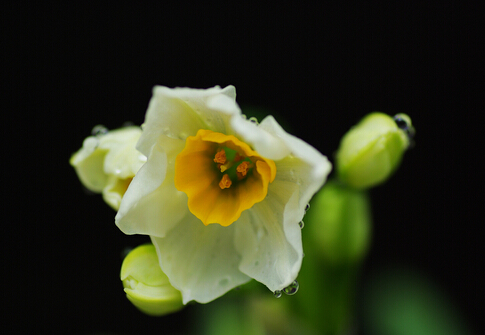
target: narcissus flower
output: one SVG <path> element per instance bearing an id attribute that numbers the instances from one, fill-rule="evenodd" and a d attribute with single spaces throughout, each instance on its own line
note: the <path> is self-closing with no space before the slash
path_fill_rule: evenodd
<path id="1" fill-rule="evenodd" d="M 299 223 L 304 215 L 306 206 L 313 195 L 324 183 L 332 167 L 324 155 L 303 141 L 285 132 L 271 115 L 258 124 L 245 119 L 235 101 L 235 89 L 232 85 L 223 89 L 216 87 L 204 90 L 184 88 L 171 88 L 156 86 L 148 107 L 142 134 L 136 148 L 147 157 L 147 161 L 136 174 L 122 200 L 115 222 L 124 233 L 149 235 L 157 251 L 160 265 L 172 285 L 182 293 L 184 304 L 192 300 L 202 303 L 210 302 L 229 290 L 246 282 L 253 278 L 264 284 L 272 291 L 281 290 L 293 283 L 300 270 L 303 254 Z"/>
<path id="2" fill-rule="evenodd" d="M 146 161 L 146 157 L 136 150 L 136 144 L 141 134 L 141 127 L 131 126 L 110 131 L 94 136 L 87 137 L 84 141 L 82 148 L 75 153 L 70 159 L 70 163 L 74 168 L 80 180 L 86 188 L 95 193 L 102 193 L 104 199 L 113 209 L 118 210 L 122 198 L 127 189 L 129 184 L 139 169 Z"/>

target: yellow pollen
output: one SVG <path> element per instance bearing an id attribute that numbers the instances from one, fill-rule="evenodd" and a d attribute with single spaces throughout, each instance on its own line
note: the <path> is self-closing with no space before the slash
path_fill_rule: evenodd
<path id="1" fill-rule="evenodd" d="M 227 159 L 226 156 L 226 154 L 223 148 L 222 150 L 218 151 L 215 156 L 214 161 L 216 163 L 221 164 L 225 164 Z"/>
<path id="2" fill-rule="evenodd" d="M 248 161 L 243 161 L 242 163 L 238 165 L 236 170 L 237 172 L 238 178 L 241 179 L 246 176 L 247 173 L 249 169 L 249 165 L 250 165 Z"/>
<path id="3" fill-rule="evenodd" d="M 220 182 L 219 183 L 219 187 L 222 189 L 229 188 L 232 184 L 232 182 L 228 175 L 229 174 L 224 174 Z"/>

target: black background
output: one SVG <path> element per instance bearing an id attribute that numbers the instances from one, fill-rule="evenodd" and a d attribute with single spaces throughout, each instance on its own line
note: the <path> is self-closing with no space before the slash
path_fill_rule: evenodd
<path id="1" fill-rule="evenodd" d="M 239 105 L 263 107 L 283 117 L 291 124 L 292 132 L 320 150 L 331 159 L 342 135 L 366 113 L 377 110 L 390 114 L 409 113 L 417 130 L 415 148 L 407 152 L 399 170 L 388 183 L 372 190 L 374 217 L 373 245 L 365 266 L 364 275 L 393 264 L 407 264 L 431 277 L 452 300 L 476 331 L 483 329 L 484 276 L 478 273 L 483 266 L 483 213 L 483 158 L 484 58 L 477 58 L 484 45 L 480 27 L 484 16 L 476 7 L 453 3 L 419 4 L 367 1 L 318 5 L 289 5 L 264 8 L 258 4 L 170 4 L 163 2 L 150 6 L 121 1 L 111 5 L 10 3 L 3 8 L 2 36 L 4 124 L 3 189 L 6 194 L 4 259 L 2 269 L 5 315 L 11 315 L 11 333 L 21 333 L 26 326 L 55 333 L 86 334 L 101 330 L 121 334 L 157 334 L 166 329 L 185 329 L 191 311 L 156 320 L 138 313 L 124 297 L 118 275 L 122 249 L 146 241 L 144 237 L 124 236 L 114 224 L 114 212 L 97 196 L 86 196 L 68 160 L 97 123 L 115 129 L 128 120 L 141 125 L 153 85 L 198 87 L 236 85 Z"/>

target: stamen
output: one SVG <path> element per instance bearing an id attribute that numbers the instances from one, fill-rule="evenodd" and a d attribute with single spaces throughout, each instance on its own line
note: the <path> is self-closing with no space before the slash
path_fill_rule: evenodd
<path id="1" fill-rule="evenodd" d="M 226 157 L 226 153 L 225 153 L 224 149 L 222 149 L 216 153 L 214 160 L 215 163 L 221 164 L 225 164 L 227 159 Z"/>
<path id="2" fill-rule="evenodd" d="M 249 169 L 249 165 L 250 165 L 248 161 L 243 161 L 242 163 L 238 165 L 236 171 L 237 171 L 238 179 L 241 179 L 245 177 Z"/>
<path id="3" fill-rule="evenodd" d="M 228 174 L 224 174 L 220 182 L 219 183 L 219 187 L 222 189 L 229 188 L 232 184 L 232 183 L 231 179 L 230 179 Z"/>

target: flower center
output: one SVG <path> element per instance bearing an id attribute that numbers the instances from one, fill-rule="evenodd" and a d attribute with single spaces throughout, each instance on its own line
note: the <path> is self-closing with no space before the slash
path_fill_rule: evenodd
<path id="1" fill-rule="evenodd" d="M 189 210 L 205 224 L 217 223 L 223 226 L 228 226 L 238 219 L 243 211 L 250 208 L 256 203 L 261 201 L 266 197 L 268 186 L 274 179 L 276 174 L 276 167 L 273 161 L 262 157 L 245 143 L 233 136 L 214 132 L 209 130 L 199 130 L 196 136 L 187 137 L 185 148 L 177 155 L 175 163 L 175 185 L 177 189 L 187 194 Z"/>
<path id="2" fill-rule="evenodd" d="M 254 165 L 251 159 L 242 155 L 237 151 L 227 147 L 219 147 L 215 155 L 214 160 L 216 164 L 218 170 L 223 174 L 218 186 L 222 189 L 228 188 L 232 185 L 233 181 L 239 181 L 244 180 L 250 170 Z"/>

